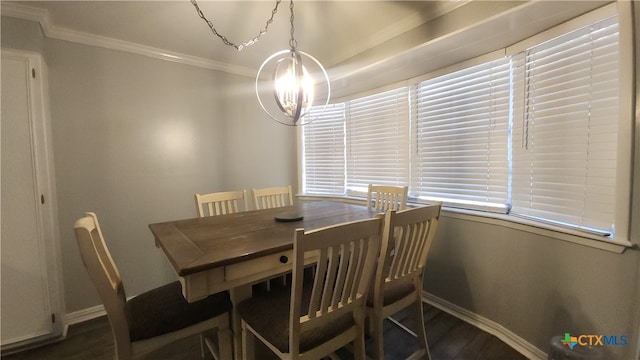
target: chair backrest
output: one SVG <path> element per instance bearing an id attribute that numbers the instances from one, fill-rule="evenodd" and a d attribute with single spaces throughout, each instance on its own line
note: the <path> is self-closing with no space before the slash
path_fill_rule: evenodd
<path id="1" fill-rule="evenodd" d="M 117 352 L 126 351 L 130 349 L 129 327 L 126 318 L 124 309 L 126 301 L 126 296 L 123 283 L 118 270 L 105 243 L 98 221 L 97 216 L 93 213 L 87 212 L 84 217 L 77 220 L 74 226 L 75 233 L 83 263 L 103 303 L 112 327 Z"/>
<path id="2" fill-rule="evenodd" d="M 428 253 L 438 226 L 441 203 L 433 205 L 407 209 L 402 211 L 390 211 L 385 214 L 385 222 L 380 252 L 376 272 L 376 283 L 373 290 L 375 295 L 380 293 L 384 285 L 390 282 L 401 280 L 406 280 L 422 276 L 422 271 L 425 265 Z"/>
<path id="3" fill-rule="evenodd" d="M 205 194 L 195 194 L 195 199 L 199 217 L 230 214 L 248 210 L 248 205 L 246 193 L 246 190 L 241 190 L 239 191 L 220 192 Z M 239 208 L 239 202 L 242 204 Z"/>
<path id="4" fill-rule="evenodd" d="M 406 207 L 408 190 L 408 186 L 373 185 L 369 183 L 367 201 L 367 205 L 373 209 L 381 212 L 385 212 L 391 210 L 404 210 Z"/>
<path id="5" fill-rule="evenodd" d="M 257 210 L 281 207 L 293 205 L 293 197 L 290 184 L 289 186 L 276 187 L 272 187 L 252 190 L 253 193 L 254 203 Z"/>
<path id="6" fill-rule="evenodd" d="M 365 300 L 378 255 L 382 232 L 383 222 L 382 214 L 375 218 L 336 225 L 306 232 L 302 229 L 296 230 L 294 245 L 294 254 L 292 288 L 291 297 L 289 346 L 293 359 L 299 350 L 299 337 L 302 332 L 324 325 L 344 316 L 352 316 L 359 318 L 364 323 Z M 304 277 L 305 258 L 315 258 L 315 274 L 313 280 Z M 302 304 L 302 294 L 305 281 L 313 282 L 309 303 Z M 303 315 L 305 309 L 309 309 L 307 315 Z"/>

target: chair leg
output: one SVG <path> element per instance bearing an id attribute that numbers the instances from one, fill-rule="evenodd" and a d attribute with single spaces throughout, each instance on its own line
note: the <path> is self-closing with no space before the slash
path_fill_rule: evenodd
<path id="1" fill-rule="evenodd" d="M 373 336 L 374 329 L 373 322 L 372 317 L 373 319 L 373 312 L 369 312 L 368 310 L 365 320 L 365 335 L 371 337 Z"/>
<path id="2" fill-rule="evenodd" d="M 431 359 L 427 340 L 422 302 L 419 296 L 415 303 L 414 307 L 417 313 L 417 318 L 419 321 L 417 332 L 417 336 L 421 347 L 425 350 L 425 360 L 430 360 Z"/>
<path id="3" fill-rule="evenodd" d="M 374 311 L 373 315 L 370 319 L 371 322 L 370 327 L 374 343 L 373 350 L 374 360 L 380 360 L 384 359 L 384 349 L 383 326 L 383 322 L 384 318 L 381 314 L 381 310 L 379 311 Z"/>
<path id="4" fill-rule="evenodd" d="M 255 338 L 251 331 L 247 329 L 245 324 L 243 321 L 242 326 L 242 351 L 243 357 L 242 355 L 243 360 L 255 360 Z"/>
<path id="5" fill-rule="evenodd" d="M 220 360 L 233 360 L 233 338 L 231 329 L 227 327 L 228 328 L 222 328 L 218 330 L 218 342 L 219 354 Z"/>
<path id="6" fill-rule="evenodd" d="M 201 333 L 199 336 L 200 342 L 200 350 L 201 350 L 200 354 L 202 359 L 206 358 L 205 357 L 205 341 L 204 334 Z"/>
<path id="7" fill-rule="evenodd" d="M 359 331 L 360 335 L 358 335 L 354 341 L 353 346 L 354 359 L 357 360 L 366 360 L 365 340 L 364 337 L 364 329 L 361 330 L 363 331 Z"/>

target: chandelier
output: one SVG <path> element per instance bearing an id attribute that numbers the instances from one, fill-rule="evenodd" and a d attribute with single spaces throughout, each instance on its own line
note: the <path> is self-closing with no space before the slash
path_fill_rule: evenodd
<path id="1" fill-rule="evenodd" d="M 327 105 L 330 98 L 330 82 L 326 71 L 319 61 L 312 56 L 297 49 L 297 43 L 294 37 L 294 7 L 293 0 L 290 0 L 290 30 L 289 49 L 279 51 L 268 57 L 262 64 L 257 73 L 255 83 L 256 96 L 261 107 L 267 115 L 277 122 L 287 125 L 295 126 L 308 124 L 322 112 L 315 115 L 311 114 L 311 107 Z M 255 44 L 267 31 L 277 11 L 281 0 L 277 0 L 274 8 L 265 26 L 256 37 L 240 44 L 236 44 L 230 41 L 216 30 L 211 21 L 206 18 L 195 0 L 191 0 L 199 16 L 207 23 L 213 34 L 220 38 L 224 44 L 235 48 L 239 51 L 248 46 Z"/>

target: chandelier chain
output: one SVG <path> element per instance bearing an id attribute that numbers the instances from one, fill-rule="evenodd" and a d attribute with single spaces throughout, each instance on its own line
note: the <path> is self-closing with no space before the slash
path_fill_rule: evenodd
<path id="1" fill-rule="evenodd" d="M 295 50 L 297 47 L 297 42 L 294 37 L 294 33 L 295 29 L 294 24 L 294 5 L 293 0 L 290 0 L 290 6 L 289 4 L 290 14 L 290 37 L 289 44 L 292 50 L 296 51 Z"/>
<path id="2" fill-rule="evenodd" d="M 212 22 L 208 19 L 206 17 L 200 8 L 195 0 L 190 0 L 193 5 L 194 6 L 199 17 L 205 21 L 213 33 L 222 40 L 225 45 L 231 46 L 235 48 L 239 51 L 246 47 L 254 44 L 260 40 L 261 36 L 267 32 L 269 26 L 273 21 L 274 16 L 277 13 L 278 7 L 282 0 L 276 0 L 276 4 L 274 8 L 271 13 L 271 17 L 267 21 L 265 27 L 260 31 L 258 35 L 251 39 L 247 41 L 240 44 L 236 44 L 230 41 L 224 36 L 219 33 L 215 28 Z M 293 1 L 291 0 L 290 8 L 291 12 L 291 24 L 292 24 L 290 44 L 296 42 L 293 38 Z"/>

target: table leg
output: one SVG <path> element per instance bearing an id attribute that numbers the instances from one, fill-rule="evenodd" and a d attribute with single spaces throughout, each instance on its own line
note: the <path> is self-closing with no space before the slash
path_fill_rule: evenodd
<path id="1" fill-rule="evenodd" d="M 241 320 L 237 312 L 236 307 L 240 302 L 249 298 L 252 296 L 252 289 L 251 285 L 242 285 L 244 286 L 235 287 L 230 290 L 230 294 L 231 300 L 233 304 L 231 324 L 233 335 L 234 359 L 238 360 L 242 360 L 242 335 Z"/>

